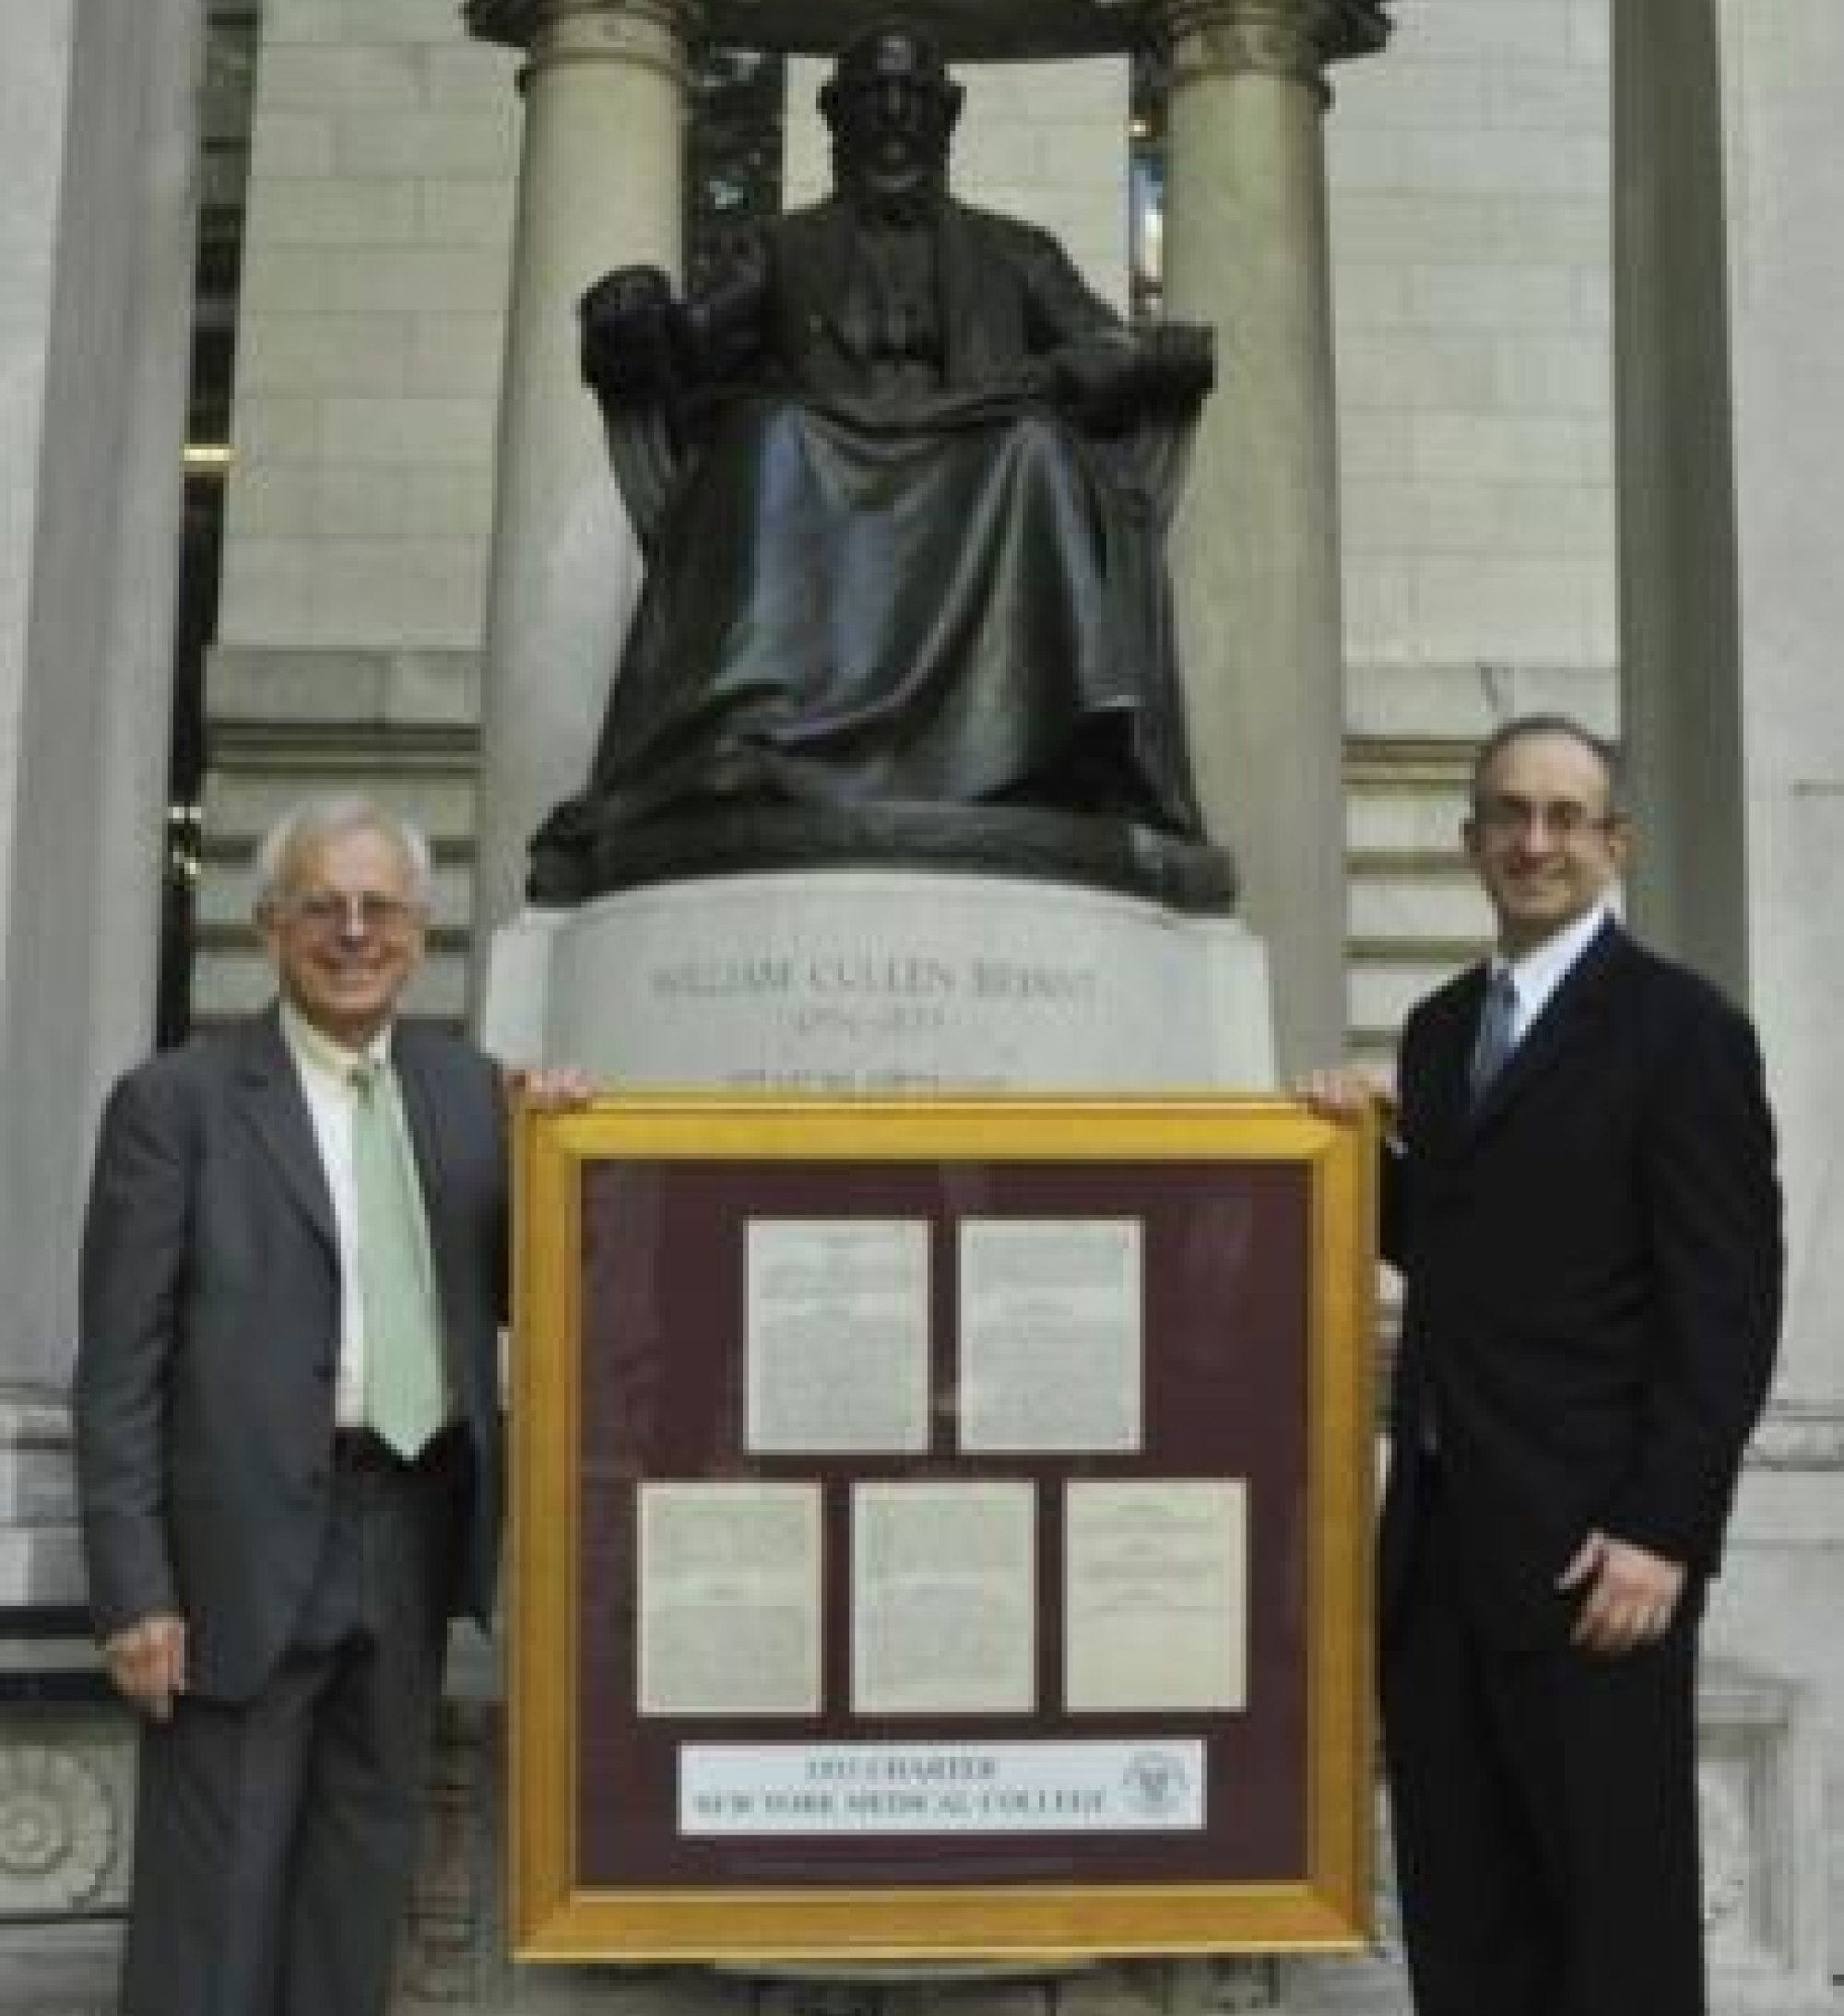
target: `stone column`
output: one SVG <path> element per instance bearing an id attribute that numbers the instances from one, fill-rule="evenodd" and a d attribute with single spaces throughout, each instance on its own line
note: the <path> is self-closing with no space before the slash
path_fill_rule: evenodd
<path id="1" fill-rule="evenodd" d="M 1737 537 L 1719 27 L 1712 0 L 1617 0 L 1613 10 L 1616 479 L 1620 558 L 1620 729 L 1628 796 L 1640 839 L 1625 878 L 1629 913 L 1644 935 L 1744 997 L 1747 990 L 1747 860 Z"/>
<path id="2" fill-rule="evenodd" d="M 614 265 L 649 262 L 677 274 L 681 243 L 685 46 L 699 0 L 472 0 L 466 16 L 475 34 L 527 47 L 531 57 L 521 75 L 525 116 L 500 426 L 495 521 L 487 611 L 476 912 L 479 939 L 519 907 L 528 836 L 551 805 L 582 785 L 641 573 L 639 554 L 609 471 L 597 408 L 578 371 L 576 302 L 585 287 Z"/>
<path id="3" fill-rule="evenodd" d="M 1270 947 L 1277 1037 L 1283 1071 L 1342 1055 L 1344 1046 L 1343 708 L 1332 338 L 1321 115 L 1331 99 L 1323 73 L 1330 60 L 1380 49 L 1389 29 L 1378 0 L 1161 0 L 1153 10 L 1172 50 L 1164 241 L 1167 312 L 1217 327 L 1220 388 L 1206 408 L 1173 553 L 1192 746 L 1207 820 L 1239 860 L 1245 918 Z"/>
<path id="4" fill-rule="evenodd" d="M 1828 1871 L 1828 1951 L 1844 1952 L 1844 1891 L 1837 1878 L 1844 1831 L 1844 1668 L 1836 1611 L 1811 1599 L 1844 1574 L 1844 1088 L 1838 1068 L 1838 990 L 1844 976 L 1844 687 L 1838 677 L 1844 589 L 1835 535 L 1844 511 L 1844 353 L 1836 337 L 1844 300 L 1844 248 L 1837 230 L 1837 197 L 1844 183 L 1844 136 L 1833 112 L 1844 86 L 1844 22 L 1829 0 L 1795 0 L 1768 10 L 1716 0 L 1713 32 L 1696 36 L 1718 72 L 1730 342 L 1740 689 L 1719 705 L 1696 683 L 1678 703 L 1706 740 L 1697 759 L 1667 777 L 1683 795 L 1686 836 L 1709 820 L 1705 850 L 1731 842 L 1722 793 L 1739 713 L 1745 854 L 1715 885 L 1745 871 L 1748 974 L 1779 1127 L 1789 1254 L 1787 1310 L 1774 1405 L 1759 1434 L 1711 1606 L 1709 1643 L 1811 1690 L 1824 1739 L 1826 1845 L 1803 1859 Z M 1651 30 L 1644 49 L 1622 35 L 1620 55 L 1677 68 L 1684 23 L 1659 6 L 1626 9 L 1622 30 Z M 1708 423 L 1699 406 L 1677 416 L 1693 445 Z M 1701 463 L 1680 458 L 1680 482 L 1700 479 Z M 1693 583 L 1677 584 L 1702 609 L 1708 590 Z M 1679 98 L 1707 112 L 1708 87 Z M 1674 692 L 1678 667 L 1664 662 L 1656 670 Z"/>
<path id="5" fill-rule="evenodd" d="M 192 0 L 137 0 L 136 5 L 8 9 L 0 60 L 0 130 L 7 173 L 0 205 L 0 2010 L 102 2009 L 112 2001 L 133 1757 L 131 1718 L 105 1704 L 84 1609 L 65 1396 L 77 1333 L 77 1247 L 96 1116 L 110 1079 L 152 1040 L 196 212 L 205 11 Z"/>
<path id="6" fill-rule="evenodd" d="M 75 1342 L 75 1236 L 86 1191 L 93 1126 L 110 1079 L 151 1043 L 157 964 L 197 186 L 197 105 L 205 44 L 201 11 L 185 0 L 102 10 L 92 33 L 79 32 L 65 8 L 34 9 L 8 29 L 0 98 L 10 168 L 0 224 L 0 1377 L 63 1392 Z M 15 1506 L 0 1476 L 0 1526 Z"/>

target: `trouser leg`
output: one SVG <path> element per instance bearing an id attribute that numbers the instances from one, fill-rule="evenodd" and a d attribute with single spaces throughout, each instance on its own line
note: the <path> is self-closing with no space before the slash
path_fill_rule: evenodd
<path id="1" fill-rule="evenodd" d="M 134 1886 L 123 1976 L 122 2016 L 381 2016 L 388 2002 L 395 1944 L 414 1869 L 417 1824 L 440 1688 L 461 1471 L 451 1453 L 423 1469 L 338 1476 L 324 1555 L 290 1651 L 254 1701 L 236 1705 L 182 1696 L 169 1724 L 146 1726 L 141 1744 Z"/>
<path id="2" fill-rule="evenodd" d="M 1657 1645 L 1613 1657 L 1568 1646 L 1513 1647 L 1479 1630 L 1471 1615 L 1444 1501 L 1418 1524 L 1413 1558 L 1384 1639 L 1382 1663 L 1385 1732 L 1405 1939 L 1418 2016 L 1706 2016 L 1695 1768 L 1695 1676 L 1699 1591 L 1691 1589 L 1671 1633 Z"/>
<path id="3" fill-rule="evenodd" d="M 1562 1906 L 1566 1934 L 1556 2016 L 1706 2016 L 1696 1781 L 1695 1679 L 1697 1606 L 1693 1602 L 1659 1644 L 1613 1657 L 1566 1648 L 1534 1668 L 1513 1670 L 1510 1713 L 1521 1735 L 1517 1755 Z"/>
<path id="4" fill-rule="evenodd" d="M 420 1817 L 441 1689 L 446 1627 L 444 1597 L 456 1520 L 448 1475 L 377 1471 L 348 1481 L 346 1514 L 353 1522 L 352 1586 L 346 1607 L 361 1622 L 342 1642 L 336 1674 L 320 1702 L 294 1851 L 280 2016 L 382 2016 L 389 2001 L 396 1951 L 415 1873 Z"/>
<path id="5" fill-rule="evenodd" d="M 254 1704 L 233 1706 L 182 1696 L 169 1722 L 145 1724 L 140 1738 L 133 1885 L 122 1982 L 122 2016 L 269 2016 L 275 2010 L 288 1905 L 288 1866 L 312 1730 L 313 1703 L 325 1677 L 325 1661 L 289 1660 Z"/>
<path id="6" fill-rule="evenodd" d="M 1430 1505 L 1417 1522 L 1411 1559 L 1387 1623 L 1380 1659 L 1385 1751 L 1404 1941 L 1418 2016 L 1553 2016 L 1558 1975 L 1557 1924 L 1543 1857 L 1519 1786 L 1507 1767 L 1497 1716 L 1450 1549 L 1445 1506 Z"/>

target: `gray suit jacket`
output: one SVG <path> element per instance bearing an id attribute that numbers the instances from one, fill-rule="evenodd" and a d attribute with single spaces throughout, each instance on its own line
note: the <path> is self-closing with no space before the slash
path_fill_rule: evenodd
<path id="1" fill-rule="evenodd" d="M 157 1610 L 187 1617 L 189 1684 L 201 1696 L 243 1701 L 260 1688 L 285 1647 L 320 1557 L 330 1502 L 339 1280 L 332 1208 L 298 1076 L 273 1008 L 260 1018 L 140 1065 L 116 1084 L 102 1120 L 84 1239 L 75 1418 L 80 1501 L 93 1621 L 101 1636 Z M 420 1172 L 457 1403 L 473 1440 L 473 1489 L 466 1532 L 457 1536 L 448 1609 L 490 1617 L 497 1561 L 502 1468 L 495 1348 L 505 1292 L 506 1145 L 502 1084 L 491 1059 L 432 1027 L 399 1021 L 392 1047 Z"/>

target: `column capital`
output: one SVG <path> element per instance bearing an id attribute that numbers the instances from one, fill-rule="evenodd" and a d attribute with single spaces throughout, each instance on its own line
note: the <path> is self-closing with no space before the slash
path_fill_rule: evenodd
<path id="1" fill-rule="evenodd" d="M 461 9 L 467 30 L 475 38 L 539 53 L 548 42 L 582 26 L 619 27 L 632 25 L 665 30 L 682 42 L 698 29 L 703 13 L 703 0 L 462 0 Z"/>
<path id="2" fill-rule="evenodd" d="M 1333 61 L 1373 53 L 1384 48 L 1392 28 L 1382 0 L 1147 0 L 1146 15 L 1174 52 L 1174 82 L 1181 84 L 1204 75 L 1264 74 L 1306 84 L 1329 102 L 1324 70 Z"/>

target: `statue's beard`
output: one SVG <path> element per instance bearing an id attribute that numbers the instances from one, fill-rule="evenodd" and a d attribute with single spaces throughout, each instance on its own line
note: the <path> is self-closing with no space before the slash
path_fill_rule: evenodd
<path id="1" fill-rule="evenodd" d="M 897 225 L 915 224 L 927 220 L 946 193 L 946 165 L 944 158 L 929 159 L 908 149 L 899 158 L 881 159 L 878 153 L 856 147 L 848 153 L 834 149 L 835 185 L 859 214 L 879 221 Z"/>

